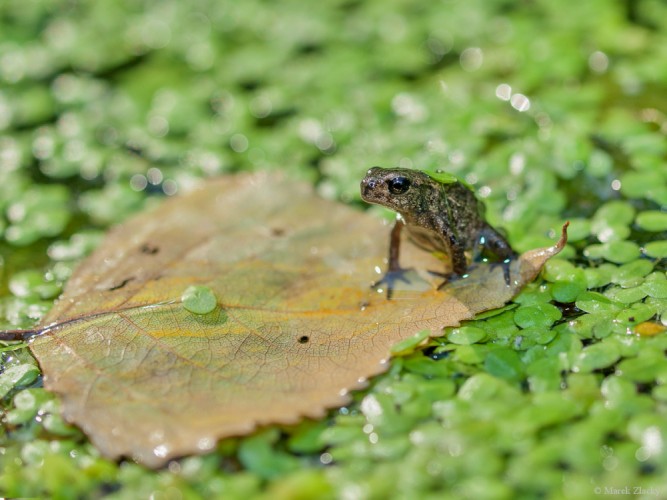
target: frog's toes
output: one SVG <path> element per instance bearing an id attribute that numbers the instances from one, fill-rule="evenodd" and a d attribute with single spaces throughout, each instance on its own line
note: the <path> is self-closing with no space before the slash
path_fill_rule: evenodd
<path id="1" fill-rule="evenodd" d="M 461 275 L 453 272 L 447 273 L 442 273 L 428 271 L 437 276 L 444 278 L 444 281 L 439 285 L 437 289 L 440 290 L 447 284 L 458 280 L 467 277 L 468 274 Z"/>
<path id="2" fill-rule="evenodd" d="M 447 279 L 453 274 L 451 273 L 445 273 L 438 271 L 431 270 L 427 270 L 428 273 L 434 276 L 440 277 L 446 279 Z"/>
<path id="3" fill-rule="evenodd" d="M 495 262 L 490 264 L 492 270 L 498 266 L 502 267 L 505 283 L 508 286 L 510 286 L 510 267 L 512 260 L 511 258 L 507 258 L 504 260 L 499 262 Z"/>
<path id="4" fill-rule="evenodd" d="M 388 270 L 382 278 L 371 285 L 371 288 L 376 289 L 382 285 L 386 285 L 387 299 L 390 300 L 393 294 L 394 286 L 398 281 L 403 282 L 410 285 L 410 280 L 405 276 L 408 271 L 411 271 L 411 269 L 404 269 L 400 268 L 393 270 Z"/>

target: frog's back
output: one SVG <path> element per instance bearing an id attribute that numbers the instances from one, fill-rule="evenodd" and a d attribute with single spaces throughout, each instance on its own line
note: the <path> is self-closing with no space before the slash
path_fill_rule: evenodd
<path id="1" fill-rule="evenodd" d="M 481 229 L 485 226 L 484 213 L 484 205 L 479 201 L 471 190 L 460 182 L 446 184 L 430 184 L 434 189 L 437 185 L 437 191 L 433 191 L 420 197 L 429 210 L 422 210 L 414 214 L 404 214 L 403 216 L 407 223 L 407 230 L 413 243 L 429 251 L 442 251 L 451 247 L 447 236 L 452 235 L 460 246 L 467 250 L 473 249 L 478 239 Z"/>
<path id="2" fill-rule="evenodd" d="M 486 225 L 484 215 L 485 208 L 483 203 L 477 199 L 473 191 L 462 183 L 442 184 L 442 193 L 440 197 L 440 209 L 442 214 L 453 214 L 447 217 L 447 221 L 461 243 L 468 249 L 474 246 L 482 228 Z"/>

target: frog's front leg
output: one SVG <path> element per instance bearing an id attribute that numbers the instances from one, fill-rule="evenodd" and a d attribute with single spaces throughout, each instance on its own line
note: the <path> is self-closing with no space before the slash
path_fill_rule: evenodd
<path id="1" fill-rule="evenodd" d="M 393 295 L 394 285 L 397 281 L 409 282 L 404 275 L 407 270 L 400 267 L 399 261 L 400 253 L 401 233 L 406 223 L 398 216 L 390 234 L 390 240 L 388 258 L 388 268 L 385 274 L 382 278 L 371 285 L 371 288 L 377 288 L 382 284 L 386 284 L 387 292 L 386 296 L 389 301 Z"/>

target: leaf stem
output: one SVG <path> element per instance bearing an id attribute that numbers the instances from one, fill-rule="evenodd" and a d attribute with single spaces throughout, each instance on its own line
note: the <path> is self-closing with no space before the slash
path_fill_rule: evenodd
<path id="1" fill-rule="evenodd" d="M 0 341 L 24 341 L 38 333 L 38 330 L 0 330 Z"/>

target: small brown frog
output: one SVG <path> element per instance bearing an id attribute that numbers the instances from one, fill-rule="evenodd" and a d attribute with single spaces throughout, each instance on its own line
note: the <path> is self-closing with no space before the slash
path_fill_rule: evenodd
<path id="1" fill-rule="evenodd" d="M 445 278 L 439 289 L 447 282 L 465 276 L 469 267 L 465 252 L 471 250 L 473 262 L 491 255 L 503 268 L 506 283 L 509 285 L 509 263 L 517 255 L 503 236 L 485 221 L 484 206 L 466 184 L 451 174 L 399 168 L 388 168 L 372 167 L 361 182 L 361 197 L 367 202 L 382 205 L 396 211 L 399 215 L 391 232 L 387 273 L 373 287 L 385 283 L 387 287 L 387 299 L 391 298 L 396 280 L 408 282 L 404 275 L 406 270 L 399 266 L 400 235 L 403 228 L 408 231 L 411 241 L 427 251 L 447 253 L 451 259 L 453 272 L 447 274 L 435 273 Z"/>

